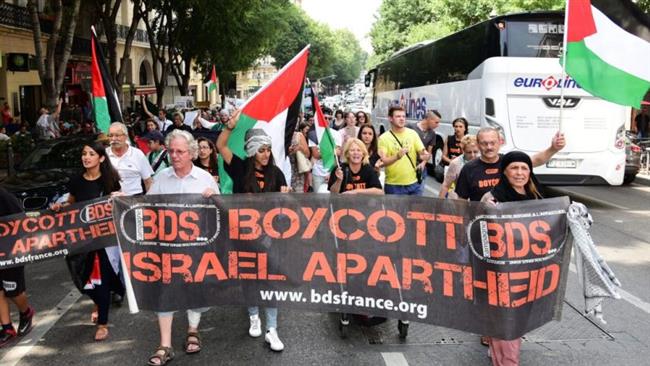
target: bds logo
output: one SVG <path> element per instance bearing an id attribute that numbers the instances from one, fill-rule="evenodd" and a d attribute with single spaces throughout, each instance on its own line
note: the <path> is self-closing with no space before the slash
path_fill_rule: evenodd
<path id="1" fill-rule="evenodd" d="M 163 205 L 151 204 L 142 204 L 130 208 L 121 215 L 121 222 L 122 234 L 131 244 L 173 246 L 203 246 L 212 243 L 220 233 L 220 210 L 215 206 L 200 204 L 167 204 Z"/>

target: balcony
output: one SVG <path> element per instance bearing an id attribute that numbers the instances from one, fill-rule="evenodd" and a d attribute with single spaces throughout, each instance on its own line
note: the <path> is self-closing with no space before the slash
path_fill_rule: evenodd
<path id="1" fill-rule="evenodd" d="M 147 32 L 141 29 L 136 29 L 136 32 L 134 37 L 134 41 L 140 42 L 147 43 L 149 42 Z M 123 40 L 125 40 L 128 34 L 129 28 L 131 27 L 117 24 L 117 38 Z"/>
<path id="2" fill-rule="evenodd" d="M 28 30 L 32 31 L 32 26 L 31 17 L 27 8 L 0 1 L 0 25 L 4 25 Z M 40 21 L 41 27 L 41 31 L 45 33 L 50 33 L 52 29 L 52 21 L 41 18 Z"/>

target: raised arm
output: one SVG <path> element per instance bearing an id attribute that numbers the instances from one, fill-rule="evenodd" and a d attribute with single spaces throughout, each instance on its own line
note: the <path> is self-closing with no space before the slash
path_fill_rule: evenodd
<path id="1" fill-rule="evenodd" d="M 228 146 L 228 140 L 232 132 L 235 128 L 239 119 L 240 115 L 240 110 L 235 109 L 231 117 L 219 135 L 216 146 L 219 154 L 220 153 L 226 164 L 230 164 L 232 160 L 233 154 L 232 150 Z"/>
<path id="2" fill-rule="evenodd" d="M 146 101 L 146 97 L 143 95 L 141 95 L 141 104 L 146 115 L 147 114 L 150 118 L 154 118 L 155 116 L 148 110 Z M 161 132 L 163 132 L 162 130 Z"/>
<path id="3" fill-rule="evenodd" d="M 566 143 L 565 139 L 564 134 L 558 131 L 552 139 L 551 146 L 545 150 L 535 154 L 531 157 L 532 163 L 534 167 L 540 166 L 544 164 L 550 160 L 553 155 L 565 147 Z"/>

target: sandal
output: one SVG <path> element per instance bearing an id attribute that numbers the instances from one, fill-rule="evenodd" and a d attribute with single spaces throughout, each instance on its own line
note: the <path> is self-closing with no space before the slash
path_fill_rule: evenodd
<path id="1" fill-rule="evenodd" d="M 148 358 L 148 365 L 153 366 L 161 366 L 166 364 L 173 359 L 175 355 L 173 349 L 174 348 L 161 346 Z M 159 353 L 160 350 L 163 353 Z"/>
<path id="2" fill-rule="evenodd" d="M 94 339 L 97 342 L 103 341 L 107 339 L 109 334 L 108 326 L 106 325 L 98 325 L 97 328 Z"/>
<path id="3" fill-rule="evenodd" d="M 201 351 L 201 340 L 198 332 L 188 332 L 186 339 L 185 346 L 185 353 L 188 354 L 195 354 Z M 191 346 L 196 346 L 192 349 L 190 349 Z"/>
<path id="4" fill-rule="evenodd" d="M 480 343 L 484 346 L 489 346 L 489 343 L 490 337 L 486 336 L 481 336 L 480 339 Z"/>
<path id="5" fill-rule="evenodd" d="M 98 310 L 97 306 L 95 306 L 93 312 L 91 314 L 91 322 L 95 324 L 97 323 L 98 319 Z"/>

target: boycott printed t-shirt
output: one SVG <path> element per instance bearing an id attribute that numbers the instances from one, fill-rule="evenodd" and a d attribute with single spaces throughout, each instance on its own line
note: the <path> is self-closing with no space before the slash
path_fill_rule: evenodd
<path id="1" fill-rule="evenodd" d="M 408 153 L 401 158 L 390 165 L 385 167 L 386 184 L 405 186 L 417 183 L 417 178 L 414 166 L 417 164 L 417 154 L 425 148 L 418 134 L 412 129 L 405 128 L 402 132 L 396 133 L 389 130 L 381 135 L 378 142 L 378 150 L 384 152 L 385 156 L 396 156 L 402 147 L 408 148 Z"/>
<path id="2" fill-rule="evenodd" d="M 252 193 L 245 190 L 246 168 L 246 161 L 233 154 L 230 164 L 224 164 L 225 169 L 233 181 L 233 193 Z M 280 192 L 282 186 L 286 186 L 286 180 L 282 171 L 277 166 L 273 165 L 272 168 L 276 176 L 275 185 L 272 187 L 265 187 L 265 177 L 264 172 L 256 169 L 255 174 L 258 186 L 261 192 Z"/>
<path id="3" fill-rule="evenodd" d="M 360 189 L 375 188 L 383 189 L 382 187 L 377 174 L 373 167 L 368 164 L 363 164 L 360 169 L 356 173 L 352 171 L 352 169 L 345 163 L 340 165 L 343 172 L 343 180 L 341 184 L 340 193 L 348 191 Z M 328 190 L 336 181 L 336 174 L 330 174 L 328 185 Z"/>
<path id="4" fill-rule="evenodd" d="M 456 184 L 455 193 L 462 199 L 470 198 L 470 201 L 480 201 L 484 194 L 491 190 L 499 182 L 500 174 L 500 160 L 502 156 L 500 153 L 499 160 L 493 163 L 487 163 L 479 158 L 474 159 L 464 165 L 457 179 Z"/>

